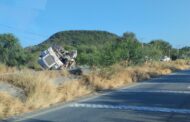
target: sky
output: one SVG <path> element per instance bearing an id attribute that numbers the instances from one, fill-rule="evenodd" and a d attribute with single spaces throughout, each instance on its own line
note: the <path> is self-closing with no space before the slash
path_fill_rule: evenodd
<path id="1" fill-rule="evenodd" d="M 190 0 L 0 0 L 0 33 L 12 33 L 19 39 L 22 46 L 25 47 L 38 44 L 49 38 L 53 34 L 60 31 L 71 30 L 103 30 L 111 32 L 116 34 L 120 36 L 125 32 L 134 32 L 139 40 L 142 42 L 148 42 L 155 39 L 162 39 L 171 43 L 175 47 L 190 46 Z"/>

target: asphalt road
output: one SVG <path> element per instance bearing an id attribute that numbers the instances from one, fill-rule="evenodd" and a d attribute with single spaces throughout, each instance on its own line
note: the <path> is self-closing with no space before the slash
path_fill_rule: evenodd
<path id="1" fill-rule="evenodd" d="M 139 83 L 136 84 L 130 87 L 117 90 L 106 93 L 102 93 L 98 96 L 83 100 L 81 100 L 57 107 L 48 109 L 44 111 L 26 115 L 26 116 L 10 120 L 8 121 L 29 122 L 190 122 L 190 70 L 185 70 L 169 75 L 158 78 L 156 78 Z"/>

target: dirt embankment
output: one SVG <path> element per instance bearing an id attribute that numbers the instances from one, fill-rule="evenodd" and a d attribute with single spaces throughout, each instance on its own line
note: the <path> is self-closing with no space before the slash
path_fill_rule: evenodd
<path id="1" fill-rule="evenodd" d="M 9 68 L 5 66 L 1 65 L 0 68 L 0 73 L 11 73 L 4 75 L 0 75 L 0 118 L 18 114 L 25 112 L 32 111 L 36 109 L 47 107 L 51 105 L 59 102 L 63 102 L 75 99 L 77 97 L 83 96 L 97 91 L 98 90 L 111 89 L 120 87 L 128 85 L 135 82 L 170 73 L 173 71 L 186 69 L 190 68 L 188 62 L 183 60 L 179 60 L 172 62 L 152 62 L 144 64 L 137 66 L 129 66 L 124 62 L 105 68 L 100 69 L 94 68 L 91 72 L 84 75 L 77 76 L 77 77 L 70 74 L 66 71 L 40 71 L 36 72 L 31 70 L 25 69 L 19 71 L 14 68 Z M 7 87 L 7 92 L 4 87 Z"/>

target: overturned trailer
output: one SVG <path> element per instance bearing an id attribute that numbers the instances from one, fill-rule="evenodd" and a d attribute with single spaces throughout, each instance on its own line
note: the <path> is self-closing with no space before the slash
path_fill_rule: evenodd
<path id="1" fill-rule="evenodd" d="M 77 56 L 77 50 L 68 51 L 61 47 L 56 45 L 55 45 L 51 47 L 50 47 L 46 50 L 41 52 L 40 56 L 39 57 L 38 63 L 40 64 L 43 69 L 70 69 L 74 68 L 76 64 L 75 60 Z"/>

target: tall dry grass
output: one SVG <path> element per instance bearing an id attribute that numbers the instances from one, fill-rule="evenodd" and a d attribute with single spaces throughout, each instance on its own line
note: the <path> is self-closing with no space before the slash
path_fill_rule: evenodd
<path id="1" fill-rule="evenodd" d="M 60 101 L 69 101 L 74 99 L 74 98 L 89 94 L 90 92 L 91 94 L 94 90 L 90 87 L 91 86 L 85 83 L 87 82 L 80 80 L 78 81 L 73 81 L 69 83 L 65 84 L 65 85 L 58 88 L 58 93 L 59 93 L 61 97 Z"/>
<path id="2" fill-rule="evenodd" d="M 30 71 L 22 71 L 16 74 L 5 75 L 0 77 L 0 80 L 6 82 L 7 82 L 24 90 L 26 96 L 26 100 L 24 102 L 27 106 L 28 108 L 32 109 L 42 107 L 48 106 L 46 105 L 53 102 L 57 102 L 56 99 L 57 98 L 56 87 L 52 84 L 49 81 L 48 77 L 43 73 L 34 73 Z"/>
<path id="3" fill-rule="evenodd" d="M 12 73 L 17 71 L 19 70 L 15 67 L 7 67 L 6 65 L 2 64 L 0 64 L 0 73 Z"/>
<path id="4" fill-rule="evenodd" d="M 94 89 L 99 90 L 115 88 L 119 87 L 135 82 L 145 80 L 150 78 L 155 77 L 162 75 L 168 74 L 172 72 L 177 70 L 181 70 L 190 68 L 190 66 L 188 63 L 188 61 L 182 60 L 176 60 L 178 61 L 166 62 L 151 62 L 147 63 L 137 66 L 127 66 L 120 64 L 116 64 L 110 67 L 106 68 L 103 69 L 97 72 L 97 71 L 92 72 L 90 75 L 86 76 L 86 82 L 87 80 L 89 84 L 91 84 Z"/>
<path id="5" fill-rule="evenodd" d="M 51 71 L 35 72 L 32 70 L 28 70 L 24 69 L 26 70 L 18 71 L 20 73 L 15 73 L 7 75 L 1 75 L 0 78 L 0 82 L 8 82 L 8 83 L 20 88 L 24 90 L 26 97 L 26 99 L 22 100 L 18 100 L 17 98 L 11 97 L 12 96 L 7 97 L 7 94 L 0 94 L 0 103 L 0 107 L 2 106 L 6 106 L 5 102 L 6 100 L 9 105 L 10 102 L 10 108 L 12 105 L 12 110 L 15 110 L 7 112 L 3 110 L 6 110 L 2 108 L 2 112 L 0 108 L 0 116 L 5 117 L 17 114 L 14 111 L 16 111 L 18 113 L 26 112 L 27 111 L 31 111 L 38 108 L 42 108 L 50 106 L 50 105 L 58 102 L 62 102 L 66 101 L 71 100 L 77 97 L 82 96 L 91 92 L 89 88 L 85 86 L 83 81 L 79 82 L 80 81 L 73 81 L 63 86 L 58 87 L 53 84 L 50 81 L 51 78 L 55 78 L 57 76 L 64 76 L 68 75 L 64 72 L 66 71 L 57 72 Z M 19 107 L 21 110 L 17 110 L 17 104 L 13 105 L 10 101 L 14 102 L 15 101 L 21 103 Z M 25 108 L 22 112 L 22 108 Z M 4 101 L 1 100 L 2 99 L 4 99 Z"/>
<path id="6" fill-rule="evenodd" d="M 6 93 L 2 92 L 0 92 L 0 118 L 1 118 L 12 115 L 14 114 L 14 115 L 27 111 L 25 108 L 23 103 L 19 100 L 13 97 Z"/>
<path id="7" fill-rule="evenodd" d="M 0 117 L 4 117 L 24 112 L 46 107 L 58 102 L 63 102 L 75 99 L 77 97 L 83 96 L 94 92 L 98 90 L 111 89 L 116 88 L 127 85 L 131 83 L 147 79 L 161 75 L 167 74 L 173 71 L 185 69 L 190 68 L 188 62 L 183 60 L 180 60 L 172 62 L 151 62 L 147 63 L 137 66 L 128 66 L 124 64 L 116 64 L 112 66 L 98 70 L 94 69 L 90 74 L 86 75 L 82 75 L 78 80 L 70 82 L 58 87 L 51 83 L 49 79 L 55 78 L 61 76 L 67 76 L 70 74 L 66 71 L 40 71 L 36 72 L 32 70 L 25 69 L 9 75 L 0 75 L 0 82 L 7 82 L 24 90 L 26 96 L 26 100 L 20 100 L 16 98 L 10 96 L 4 93 L 0 93 Z M 6 70 L 6 67 L 2 68 Z"/>

